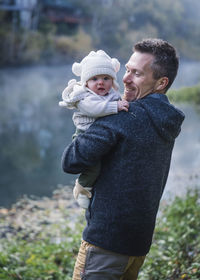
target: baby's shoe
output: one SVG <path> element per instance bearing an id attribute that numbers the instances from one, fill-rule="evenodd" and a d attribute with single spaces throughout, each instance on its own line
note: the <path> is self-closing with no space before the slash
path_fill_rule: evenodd
<path id="1" fill-rule="evenodd" d="M 76 201 L 78 202 L 79 206 L 85 209 L 88 209 L 90 201 L 90 199 L 92 196 L 91 192 L 92 188 L 87 187 L 83 187 L 79 184 L 78 179 L 77 179 L 75 183 L 74 189 L 73 190 L 73 194 Z"/>

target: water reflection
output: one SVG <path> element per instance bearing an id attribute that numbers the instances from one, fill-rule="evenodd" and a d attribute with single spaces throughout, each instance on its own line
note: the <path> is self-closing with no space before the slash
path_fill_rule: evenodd
<path id="1" fill-rule="evenodd" d="M 199 187 L 200 183 L 200 113 L 200 107 L 196 107 L 189 105 L 179 104 L 179 106 L 185 114 L 186 117 L 183 124 L 182 129 L 180 136 L 176 140 L 172 158 L 171 166 L 169 175 L 164 195 L 164 200 L 170 195 L 178 195 L 185 194 L 186 190 L 186 187 L 190 188 Z"/>
<path id="2" fill-rule="evenodd" d="M 1 88 L 0 95 L 1 100 L 0 107 L 0 138 L 1 152 L 0 165 L 1 169 L 0 186 L 0 206 L 6 206 L 15 202 L 17 198 L 24 194 L 41 196 L 46 195 L 50 195 L 53 189 L 59 184 L 70 184 L 73 177 L 63 173 L 60 167 L 60 159 L 63 151 L 63 147 L 69 143 L 74 129 L 71 119 L 72 112 L 66 110 L 62 110 L 58 105 L 61 90 L 63 89 L 68 79 L 67 72 L 70 77 L 71 68 L 62 66 L 64 67 L 35 67 L 19 69 L 11 69 L 1 70 L 0 77 L 0 84 Z"/>
<path id="3" fill-rule="evenodd" d="M 72 184 L 74 180 L 75 176 L 64 174 L 60 167 L 60 159 L 64 148 L 71 140 L 71 136 L 75 130 L 71 120 L 72 112 L 58 106 L 61 92 L 68 80 L 72 78 L 71 65 L 68 66 L 36 67 L 0 70 L 0 144 L 1 148 L 0 167 L 1 171 L 0 182 L 0 206 L 9 206 L 24 194 L 42 196 L 47 195 L 51 195 L 52 190 L 59 184 Z M 198 179 L 200 160 L 200 135 L 199 122 L 200 116 L 195 111 L 193 107 L 184 105 L 182 108 L 186 115 L 186 119 L 183 126 L 182 132 L 176 143 L 168 182 L 166 190 L 166 196 L 169 192 L 178 193 L 182 192 L 187 182 L 193 182 Z M 199 78 L 199 73 L 197 70 L 188 82 L 196 84 Z M 181 87 L 186 80 L 184 76 L 176 77 Z M 124 73 L 124 66 L 118 75 L 120 81 Z"/>

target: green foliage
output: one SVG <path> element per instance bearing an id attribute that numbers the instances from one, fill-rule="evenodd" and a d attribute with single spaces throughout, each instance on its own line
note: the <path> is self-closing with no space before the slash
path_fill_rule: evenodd
<path id="1" fill-rule="evenodd" d="M 190 87 L 186 87 L 176 90 L 169 90 L 169 92 L 167 94 L 169 98 L 172 102 L 183 102 L 192 103 L 198 105 L 200 105 L 200 85 L 196 85 L 198 86 Z"/>
<path id="2" fill-rule="evenodd" d="M 102 48 L 113 55 L 117 56 L 122 60 L 127 58 L 127 53 L 130 53 L 135 42 L 144 38 L 151 37 L 159 37 L 170 41 L 177 49 L 183 57 L 194 59 L 200 59 L 200 22 L 198 13 L 200 5 L 198 0 L 179 0 L 153 0 L 149 1 L 143 0 L 139 1 L 135 0 L 93 0 L 91 6 L 91 0 L 70 0 L 66 2 L 73 8 L 75 14 L 82 22 L 79 27 L 75 24 L 67 24 L 64 22 L 53 23 L 44 12 L 38 13 L 38 23 L 37 30 L 21 30 L 13 21 L 11 14 L 0 11 L 0 65 L 8 64 L 31 63 L 41 60 L 49 61 L 55 57 L 61 61 L 67 56 L 71 58 L 77 57 L 77 53 L 83 54 L 82 49 L 87 52 L 93 48 Z M 80 33 L 79 29 L 84 30 L 84 34 Z M 81 37 L 77 41 L 77 36 Z M 85 40 L 82 39 L 85 34 Z"/>
<path id="3" fill-rule="evenodd" d="M 76 223 L 74 229 L 63 225 L 51 225 L 51 228 L 47 227 L 41 227 L 41 232 L 36 234 L 35 238 L 31 238 L 31 234 L 27 228 L 27 230 L 19 231 L 15 237 L 9 238 L 6 240 L 0 238 L 0 279 L 5 280 L 17 280 L 21 279 L 26 280 L 34 280 L 38 279 L 45 280 L 70 280 L 72 276 L 74 264 L 79 247 L 84 223 L 82 216 Z M 58 241 L 54 240 L 54 235 L 59 234 Z M 68 222 L 66 219 L 66 226 Z"/>
<path id="4" fill-rule="evenodd" d="M 111 0 L 103 1 L 100 10 L 99 7 L 100 5 L 99 0 L 94 0 L 92 6 L 90 0 L 80 1 L 82 0 L 75 0 L 76 5 L 81 7 L 85 11 L 87 8 L 87 13 L 91 18 L 91 23 L 88 29 L 93 38 L 94 46 L 106 49 L 122 59 L 127 59 L 127 51 L 130 52 L 134 43 L 146 37 L 159 37 L 168 40 L 177 47 L 178 51 L 186 57 L 189 57 L 195 59 L 200 59 L 199 50 L 200 41 L 199 22 L 196 10 L 198 10 L 200 6 L 198 0 L 192 0 L 192 4 L 190 0 L 168 0 L 164 1 L 158 0 L 153 0 L 149 1 L 143 0 Z M 187 51 L 192 49 L 192 51 Z"/>
<path id="5" fill-rule="evenodd" d="M 0 39 L 2 43 L 0 43 L 0 65 L 9 65 L 24 64 L 37 63 L 40 61 L 51 61 L 60 62 L 67 59 L 72 58 L 70 57 L 76 58 L 78 55 L 82 57 L 88 53 L 92 48 L 92 42 L 91 38 L 84 30 L 80 28 L 73 36 L 63 35 L 56 36 L 53 32 L 42 33 L 45 31 L 24 31 L 13 33 L 13 31 L 9 29 L 6 31 L 0 28 Z"/>
<path id="6" fill-rule="evenodd" d="M 79 219 L 74 221 L 74 227 L 66 226 L 70 221 L 66 219 L 63 225 L 63 218 L 56 224 L 52 223 L 40 224 L 40 230 L 37 229 L 35 233 L 26 226 L 15 234 L 0 239 L 0 279 L 5 280 L 17 280 L 21 279 L 26 280 L 67 280 L 71 279 L 74 264 L 80 243 L 81 235 L 85 221 L 84 223 L 82 214 Z M 200 264 L 200 237 L 199 233 L 200 225 L 200 192 L 196 190 L 194 191 L 189 191 L 184 198 L 177 197 L 169 204 L 161 208 L 161 216 L 158 218 L 152 246 L 139 276 L 139 280 L 178 280 L 176 279 L 195 280 L 200 279 L 199 262 Z M 4 221 L 0 219 L 0 225 L 3 225 Z M 63 213 L 70 210 L 62 209 Z"/>
<path id="7" fill-rule="evenodd" d="M 199 233 L 200 225 L 200 210 L 199 191 L 188 192 L 186 198 L 176 197 L 170 207 L 166 206 L 163 210 L 161 218 L 158 220 L 154 236 L 154 240 L 149 254 L 146 259 L 143 269 L 140 275 L 140 280 L 173 280 L 182 279 L 189 280 L 193 279 L 195 280 L 200 279 L 200 272 L 199 268 L 200 260 L 200 237 Z"/>
<path id="8" fill-rule="evenodd" d="M 73 259 L 73 252 L 70 252 L 71 248 L 69 248 L 68 243 L 64 243 L 61 245 L 51 244 L 47 241 L 38 241 L 33 244 L 28 244 L 22 241 L 18 241 L 16 244 L 12 243 L 6 248 L 8 253 L 9 254 L 1 254 L 1 258 L 0 263 L 1 266 L 0 271 L 0 275 L 1 279 L 25 279 L 29 280 L 34 279 L 64 279 L 63 273 L 67 272 L 65 273 L 72 272 L 65 267 L 69 267 Z"/>
<path id="9" fill-rule="evenodd" d="M 82 56 L 88 53 L 92 48 L 92 43 L 91 38 L 84 30 L 80 28 L 78 32 L 73 36 L 63 36 L 65 35 L 54 37 L 54 43 L 56 52 L 61 54 L 71 56 L 76 57 L 77 55 Z"/>

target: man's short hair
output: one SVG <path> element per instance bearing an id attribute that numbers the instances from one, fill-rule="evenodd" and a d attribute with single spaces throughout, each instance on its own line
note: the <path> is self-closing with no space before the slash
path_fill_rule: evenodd
<path id="1" fill-rule="evenodd" d="M 172 84 L 177 74 L 179 63 L 179 59 L 175 48 L 170 44 L 168 42 L 161 39 L 153 39 L 149 38 L 151 39 L 145 39 L 135 44 L 133 51 L 137 51 L 143 53 L 148 53 L 153 55 L 154 56 L 154 60 L 151 66 L 151 67 L 153 71 L 153 78 L 157 80 L 158 79 L 162 77 L 168 77 L 169 81 L 169 82 L 165 89 L 167 91 L 170 87 Z"/>

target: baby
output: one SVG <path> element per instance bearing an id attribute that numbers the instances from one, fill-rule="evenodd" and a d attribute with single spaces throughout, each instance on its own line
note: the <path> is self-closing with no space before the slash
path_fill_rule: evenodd
<path id="1" fill-rule="evenodd" d="M 59 102 L 60 106 L 70 109 L 76 109 L 73 115 L 73 121 L 76 127 L 76 131 L 72 138 L 77 136 L 80 133 L 84 133 L 97 118 L 117 113 L 123 110 L 128 111 L 129 104 L 126 100 L 122 100 L 119 92 L 118 91 L 119 86 L 118 86 L 116 74 L 120 68 L 120 62 L 115 58 L 110 58 L 103 50 L 99 50 L 96 52 L 92 51 L 79 63 L 75 62 L 72 66 L 72 71 L 76 76 L 80 76 L 80 81 L 78 82 L 74 79 L 69 81 L 67 86 L 62 93 L 62 97 L 63 101 Z M 87 209 L 89 205 L 92 195 L 91 191 L 94 183 L 98 176 L 101 168 L 101 164 L 100 162 L 94 166 L 90 167 L 83 173 L 79 177 L 76 181 L 73 191 L 74 196 L 78 203 L 82 208 Z"/>

